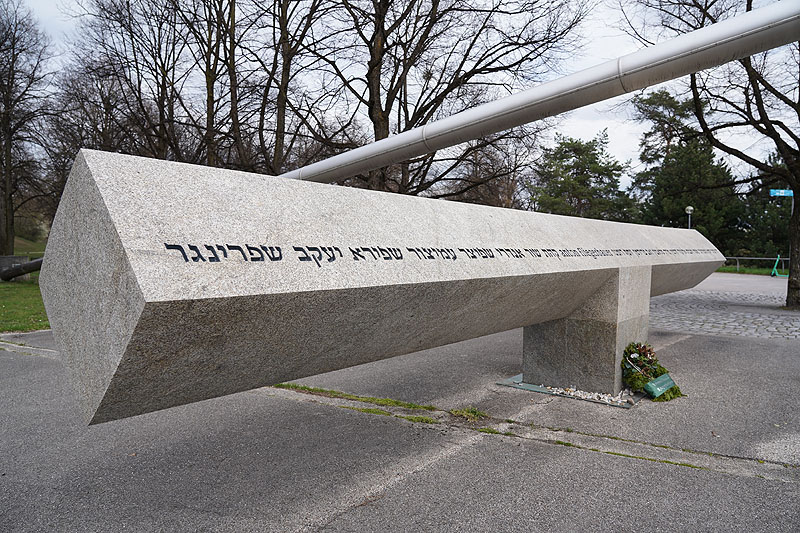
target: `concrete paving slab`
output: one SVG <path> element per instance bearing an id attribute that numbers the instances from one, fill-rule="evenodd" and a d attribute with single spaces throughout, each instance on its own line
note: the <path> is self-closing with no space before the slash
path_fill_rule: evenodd
<path id="1" fill-rule="evenodd" d="M 796 399 L 790 391 L 799 389 L 800 355 L 796 341 L 781 339 L 748 339 L 651 333 L 659 358 L 687 396 L 667 403 L 641 402 L 632 410 L 624 410 L 587 402 L 522 391 L 496 385 L 497 377 L 509 368 L 508 377 L 514 374 L 515 347 L 521 343 L 519 330 L 449 346 L 445 358 L 434 350 L 344 370 L 297 381 L 310 386 L 341 390 L 361 395 L 397 397 L 407 401 L 432 404 L 447 409 L 473 406 L 499 419 L 510 418 L 545 427 L 565 428 L 707 452 L 796 464 L 800 465 L 800 413 L 795 409 Z M 491 353 L 503 356 L 489 359 L 481 356 Z"/>
<path id="2" fill-rule="evenodd" d="M 694 290 L 713 291 L 729 291 L 747 293 L 770 294 L 781 294 L 785 297 L 788 285 L 788 279 L 761 275 L 752 275 L 729 273 L 722 273 L 716 272 L 697 285 Z"/>
<path id="3" fill-rule="evenodd" d="M 0 341 L 15 344 L 21 344 L 26 346 L 46 349 L 56 351 L 58 349 L 50 329 L 37 331 L 21 333 L 4 333 L 0 334 Z"/>
<path id="4" fill-rule="evenodd" d="M 0 389 L 0 424 L 4 429 L 0 459 L 0 531 L 96 531 L 143 530 L 286 531 L 325 521 L 331 512 L 362 503 L 364 490 L 413 468 L 421 460 L 447 444 L 440 430 L 385 417 L 366 415 L 328 405 L 273 398 L 261 390 L 139 417 L 127 422 L 85 428 L 63 396 L 64 368 L 48 359 L 3 353 Z"/>
<path id="5" fill-rule="evenodd" d="M 607 530 L 724 530 L 795 531 L 800 523 L 800 421 L 792 394 L 799 386 L 800 356 L 796 340 L 652 330 L 649 339 L 688 396 L 662 405 L 644 401 L 629 411 L 497 386 L 496 380 L 521 372 L 522 334 L 516 330 L 301 380 L 309 385 L 439 406 L 435 413 L 383 406 L 390 416 L 353 410 L 377 406 L 269 387 L 88 428 L 83 425 L 64 369 L 57 358 L 0 350 L 0 531 L 320 531 Z M 448 414 L 445 410 L 474 405 L 494 418 L 473 424 Z M 14 338 L 44 350 L 53 345 L 45 331 Z M 433 416 L 438 424 L 414 423 L 394 415 Z M 515 436 L 480 433 L 476 430 L 512 432 Z"/>
<path id="6" fill-rule="evenodd" d="M 790 391 L 798 389 L 800 372 L 800 359 L 795 341 L 784 340 L 736 339 L 702 336 L 692 336 L 659 351 L 659 358 L 687 396 L 667 403 L 656 403 L 644 400 L 631 410 L 619 413 L 585 402 L 567 404 L 565 400 L 558 398 L 547 402 L 535 401 L 526 411 L 524 420 L 549 427 L 571 428 L 577 431 L 602 434 L 700 451 L 800 465 L 800 416 L 796 408 L 796 399 Z"/>
<path id="7" fill-rule="evenodd" d="M 345 391 L 363 395 L 388 397 L 421 404 L 432 404 L 445 409 L 461 408 L 467 405 L 476 405 L 501 392 L 495 382 L 520 373 L 522 368 L 522 328 L 408 355 L 301 379 L 296 382 L 304 385 Z"/>
<path id="8" fill-rule="evenodd" d="M 340 515 L 327 526 L 324 531 L 688 531 L 695 530 L 790 531 L 798 524 L 800 493 L 782 485 L 628 458 L 603 455 L 561 447 L 527 443 L 515 445 L 510 438 L 496 437 L 477 441 L 437 468 L 413 473 L 404 483 L 391 488 L 379 499 Z"/>
<path id="9" fill-rule="evenodd" d="M 714 528 L 792 530 L 798 521 L 798 482 L 760 479 L 752 475 L 733 475 L 564 446 L 557 441 L 484 434 L 464 427 L 415 423 L 391 417 L 351 411 L 326 403 L 326 399 L 288 391 L 261 389 L 88 428 L 81 426 L 75 407 L 65 400 L 62 365 L 45 358 L 0 352 L 0 404 L 4 405 L 0 419 L 5 430 L 0 458 L 0 524 L 4 531 L 147 530 L 269 531 L 484 530 L 515 531 L 521 529 L 566 531 L 581 527 L 596 529 L 665 529 Z"/>

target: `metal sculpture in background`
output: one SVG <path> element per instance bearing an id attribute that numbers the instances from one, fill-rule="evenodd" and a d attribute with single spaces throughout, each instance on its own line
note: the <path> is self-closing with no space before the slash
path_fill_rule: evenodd
<path id="1" fill-rule="evenodd" d="M 521 92 L 468 110 L 281 175 L 288 178 L 320 182 L 331 182 L 409 159 L 548 117 L 742 58 L 796 41 L 800 32 L 800 2 L 786 0 L 732 18 Z"/>

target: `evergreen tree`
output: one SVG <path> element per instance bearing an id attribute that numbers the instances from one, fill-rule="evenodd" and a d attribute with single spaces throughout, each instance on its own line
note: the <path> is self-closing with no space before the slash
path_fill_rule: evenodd
<path id="1" fill-rule="evenodd" d="M 798 72 L 800 68 L 800 55 L 796 41 L 789 45 L 690 75 L 688 82 L 697 128 L 707 142 L 716 149 L 750 166 L 763 176 L 778 176 L 796 195 L 800 195 L 800 138 L 798 134 Z M 632 35 L 647 43 L 655 36 L 683 34 L 757 8 L 761 2 L 749 0 L 634 0 L 620 4 Z M 788 221 L 791 249 L 786 305 L 800 309 L 800 210 L 796 209 Z M 756 136 L 772 146 L 777 157 L 764 159 L 754 143 L 747 149 L 730 142 L 741 134 Z"/>
<path id="2" fill-rule="evenodd" d="M 768 189 L 786 189 L 790 188 L 786 182 L 773 176 L 755 178 L 749 185 L 749 190 L 742 196 L 745 206 L 743 237 L 742 241 L 736 252 L 736 256 L 773 257 L 779 255 L 788 259 L 788 253 L 790 248 L 788 222 L 791 215 L 792 197 L 771 197 Z"/>
<path id="3" fill-rule="evenodd" d="M 549 213 L 621 221 L 630 221 L 635 203 L 619 187 L 619 179 L 626 167 L 607 152 L 608 137 L 605 129 L 592 140 L 587 142 L 572 138 L 557 136 L 555 146 L 544 150 L 543 156 L 535 171 L 536 179 L 528 186 L 531 197 L 531 205 L 534 210 Z"/>
<path id="4" fill-rule="evenodd" d="M 649 122 L 653 125 L 644 135 L 640 145 L 642 162 L 648 167 L 634 176 L 630 192 L 640 201 L 640 221 L 646 224 L 677 227 L 686 227 L 688 222 L 685 207 L 693 206 L 692 226 L 703 234 L 726 255 L 734 255 L 742 245 L 745 207 L 737 192 L 734 179 L 726 165 L 715 160 L 713 149 L 701 135 L 690 127 L 688 121 L 691 116 L 691 101 L 680 101 L 663 89 L 633 100 L 636 120 Z"/>
<path id="5" fill-rule="evenodd" d="M 744 205 L 736 193 L 732 177 L 728 168 L 714 160 L 713 148 L 698 138 L 674 146 L 659 165 L 650 168 L 637 175 L 637 181 L 646 183 L 651 192 L 641 206 L 641 221 L 646 224 L 676 227 L 686 227 L 689 221 L 684 209 L 688 206 L 693 206 L 692 227 L 704 235 L 726 255 L 734 255 L 742 240 Z"/>

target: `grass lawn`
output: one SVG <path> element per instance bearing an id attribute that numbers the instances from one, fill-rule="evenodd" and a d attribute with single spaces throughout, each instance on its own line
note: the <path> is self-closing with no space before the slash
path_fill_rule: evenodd
<path id="1" fill-rule="evenodd" d="M 34 242 L 19 237 L 15 237 L 14 248 L 15 255 L 29 255 L 33 259 L 39 258 L 44 254 L 46 243 L 46 241 Z"/>
<path id="2" fill-rule="evenodd" d="M 718 269 L 717 272 L 735 273 L 744 274 L 770 275 L 772 271 L 771 267 L 768 268 L 764 267 L 740 267 L 737 273 L 736 265 L 732 266 L 723 266 Z M 778 268 L 778 272 L 782 275 L 788 275 L 788 269 L 783 270 Z"/>
<path id="3" fill-rule="evenodd" d="M 20 331 L 29 331 L 50 328 L 45 311 L 38 284 L 38 273 L 32 273 L 32 281 L 24 282 L 0 282 L 0 332 Z"/>

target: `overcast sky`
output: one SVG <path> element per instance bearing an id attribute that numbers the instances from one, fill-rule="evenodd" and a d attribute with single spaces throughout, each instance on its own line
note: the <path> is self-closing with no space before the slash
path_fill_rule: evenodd
<path id="1" fill-rule="evenodd" d="M 555 131 L 567 136 L 589 140 L 607 127 L 609 139 L 609 151 L 621 162 L 630 161 L 634 171 L 639 166 L 638 155 L 639 139 L 648 126 L 630 121 L 628 106 L 622 105 L 631 95 L 624 95 L 619 97 L 585 107 L 557 117 Z M 618 16 L 616 11 L 602 5 L 593 10 L 584 27 L 583 33 L 586 43 L 583 53 L 561 67 L 564 73 L 572 73 L 640 49 L 641 45 L 635 42 L 617 28 Z M 64 6 L 72 5 L 74 0 L 25 0 L 55 43 L 60 44 L 73 31 L 74 21 L 64 14 Z M 753 142 L 748 139 L 742 139 L 740 143 L 745 148 Z M 626 179 L 622 186 L 628 185 Z"/>

